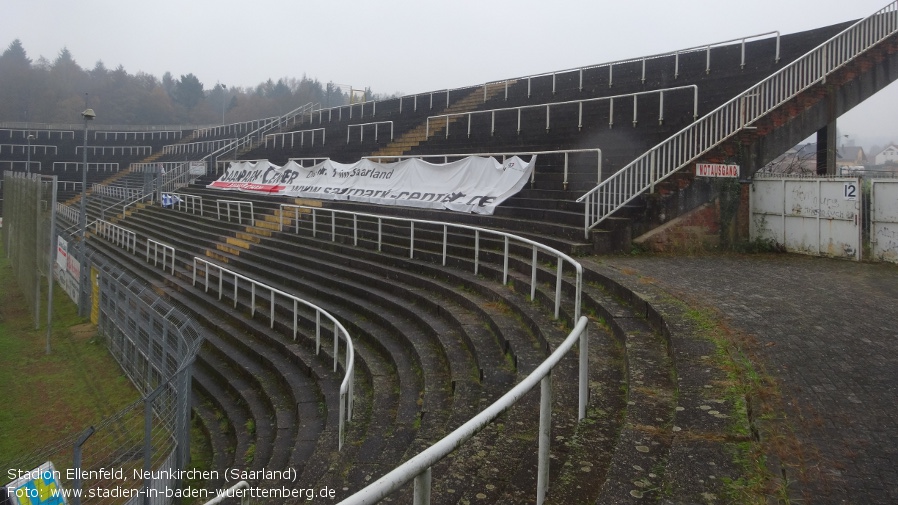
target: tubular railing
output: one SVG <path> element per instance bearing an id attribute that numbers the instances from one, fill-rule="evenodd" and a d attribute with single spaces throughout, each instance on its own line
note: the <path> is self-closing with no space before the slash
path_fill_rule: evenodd
<path id="1" fill-rule="evenodd" d="M 150 256 L 152 250 L 153 261 L 153 265 L 157 266 L 160 260 L 159 256 L 161 255 L 162 268 L 164 272 L 169 261 L 172 275 L 175 275 L 175 250 L 173 247 L 149 238 L 147 238 L 146 245 L 146 262 L 150 263 Z"/>
<path id="2" fill-rule="evenodd" d="M 535 298 L 538 266 L 537 257 L 538 251 L 555 257 L 557 261 L 556 285 L 554 303 L 554 318 L 559 318 L 561 298 L 562 272 L 565 262 L 575 269 L 575 292 L 574 319 L 579 318 L 582 284 L 582 266 L 567 254 L 535 241 L 505 232 L 459 224 L 443 222 L 387 216 L 334 209 L 288 204 L 280 204 L 280 218 L 288 215 L 286 210 L 291 208 L 295 224 L 294 231 L 299 232 L 300 217 L 307 214 L 310 216 L 313 237 L 318 236 L 318 213 L 330 214 L 330 232 L 332 241 L 336 241 L 336 215 L 350 216 L 352 220 L 353 237 L 353 245 L 358 247 L 359 241 L 358 217 L 377 221 L 377 250 L 382 252 L 383 238 L 382 226 L 384 221 L 400 222 L 409 224 L 409 258 L 414 260 L 415 250 L 415 225 L 429 225 L 443 228 L 442 255 L 442 265 L 447 266 L 448 230 L 466 230 L 474 233 L 474 274 L 479 273 L 480 239 L 483 234 L 497 237 L 504 242 L 503 263 L 503 285 L 508 283 L 509 246 L 512 241 L 528 246 L 532 249 L 531 289 L 531 299 Z M 279 231 L 286 231 L 282 218 L 279 225 Z"/>
<path id="3" fill-rule="evenodd" d="M 92 223 L 95 234 L 102 237 L 125 250 L 136 254 L 136 234 L 132 231 L 120 226 L 104 220 L 97 220 Z"/>
<path id="4" fill-rule="evenodd" d="M 688 89 L 693 89 L 693 119 L 697 118 L 698 102 L 698 85 L 689 85 L 658 90 L 647 91 L 611 96 L 559 102 L 475 111 L 429 116 L 426 121 L 426 136 L 429 137 L 430 125 L 430 119 L 446 118 L 446 137 L 449 137 L 449 125 L 451 117 L 468 116 L 467 134 L 469 138 L 471 134 L 472 115 L 491 113 L 491 124 L 490 135 L 495 134 L 495 118 L 496 112 L 510 111 L 517 110 L 517 133 L 520 134 L 522 122 L 522 111 L 526 109 L 536 109 L 545 108 L 546 112 L 545 127 L 548 132 L 550 128 L 550 107 L 573 104 L 579 104 L 578 128 L 583 129 L 583 104 L 588 103 L 606 101 L 610 101 L 609 128 L 613 127 L 614 111 L 614 99 L 633 98 L 633 127 L 637 124 L 638 96 L 656 94 L 660 96 L 658 124 L 664 121 L 664 93 Z"/>
<path id="5" fill-rule="evenodd" d="M 96 163 L 90 162 L 88 165 L 88 171 L 92 169 L 98 172 L 102 169 L 103 172 L 112 171 L 119 171 L 119 163 L 115 162 L 111 163 Z M 66 162 L 54 161 L 51 169 L 55 172 L 58 167 L 62 166 L 62 171 L 66 172 L 70 166 L 77 171 L 83 164 L 83 162 Z"/>
<path id="6" fill-rule="evenodd" d="M 61 217 L 70 223 L 76 224 L 79 222 L 80 210 L 65 204 L 61 202 L 57 202 L 56 209 L 57 215 Z"/>
<path id="7" fill-rule="evenodd" d="M 311 146 L 315 146 L 315 132 L 321 131 L 321 142 L 323 146 L 326 142 L 326 128 L 316 128 L 310 129 L 281 133 L 267 134 L 264 139 L 264 144 L 267 149 L 268 145 L 268 139 L 272 137 L 273 147 L 277 149 L 277 138 L 281 137 L 281 148 L 286 147 L 286 137 L 289 136 L 291 140 L 291 144 L 290 147 L 293 148 L 295 144 L 295 138 L 296 134 L 300 134 L 300 147 L 304 147 L 304 137 L 306 133 L 310 133 L 311 139 Z"/>
<path id="8" fill-rule="evenodd" d="M 288 161 L 292 161 L 297 162 L 300 166 L 305 166 L 305 162 L 309 161 L 314 165 L 326 161 L 330 159 L 329 157 L 299 157 L 297 158 L 288 158 Z"/>
<path id="9" fill-rule="evenodd" d="M 251 318 L 256 312 L 256 289 L 259 288 L 270 293 L 270 328 L 274 328 L 275 320 L 276 296 L 292 301 L 293 313 L 293 339 L 297 339 L 299 320 L 298 306 L 302 305 L 315 311 L 316 339 L 316 355 L 321 351 L 321 319 L 322 315 L 333 323 L 334 335 L 333 346 L 333 371 L 337 372 L 339 363 L 339 342 L 341 337 L 345 342 L 344 370 L 345 374 L 340 386 L 339 425 L 339 449 L 343 446 L 345 422 L 351 420 L 352 415 L 354 388 L 354 347 L 349 334 L 340 322 L 325 310 L 312 303 L 280 290 L 262 283 L 198 257 L 194 257 L 193 270 L 193 285 L 196 286 L 198 265 L 204 265 L 205 289 L 208 293 L 210 279 L 213 269 L 217 271 L 218 283 L 218 299 L 221 300 L 224 293 L 223 284 L 225 276 L 233 280 L 233 304 L 237 308 L 239 283 L 241 280 L 249 285 L 251 300 Z"/>
<path id="10" fill-rule="evenodd" d="M 138 188 L 121 186 L 113 186 L 95 183 L 91 187 L 91 191 L 96 194 L 124 199 L 135 198 L 142 195 L 142 189 Z"/>
<path id="11" fill-rule="evenodd" d="M 613 86 L 613 66 L 618 65 L 637 62 L 641 62 L 641 82 L 646 82 L 646 61 L 674 56 L 674 78 L 679 77 L 679 58 L 681 54 L 705 51 L 706 55 L 706 65 L 705 72 L 709 74 L 711 67 L 711 49 L 736 42 L 741 42 L 741 67 L 744 68 L 745 62 L 745 48 L 747 40 L 776 35 L 776 46 L 774 58 L 775 63 L 780 60 L 780 32 L 774 31 L 717 42 L 679 50 L 636 58 L 624 59 L 606 63 L 526 76 L 504 81 L 495 81 L 486 84 L 493 85 L 500 83 L 505 83 L 505 96 L 507 100 L 509 83 L 526 79 L 528 83 L 527 97 L 531 97 L 531 82 L 533 78 L 552 76 L 552 94 L 556 93 L 556 78 L 558 74 L 570 73 L 575 71 L 579 73 L 579 90 L 583 90 L 584 82 L 583 74 L 585 70 L 607 67 L 609 87 Z M 486 101 L 486 85 L 484 85 L 484 101 Z"/>
<path id="12" fill-rule="evenodd" d="M 695 160 L 758 119 L 817 83 L 825 83 L 826 77 L 843 66 L 856 56 L 898 31 L 898 2 L 892 2 L 886 7 L 853 25 L 798 59 L 698 120 L 639 157 L 577 200 L 584 203 L 584 233 L 587 238 L 591 229 L 646 190 L 653 191 L 654 185 Z"/>
<path id="13" fill-rule="evenodd" d="M 429 504 L 431 473 L 431 467 L 469 439 L 502 413 L 513 405 L 539 382 L 541 387 L 538 460 L 537 503 L 542 505 L 548 488 L 552 393 L 551 371 L 575 344 L 579 344 L 578 420 L 585 418 L 588 399 L 588 349 L 587 318 L 580 316 L 582 293 L 582 266 L 571 257 L 550 247 L 522 237 L 499 231 L 451 223 L 394 217 L 315 207 L 281 204 L 279 230 L 284 231 L 284 217 L 287 209 L 292 209 L 296 233 L 300 228 L 300 215 L 308 214 L 312 222 L 312 235 L 317 236 L 317 212 L 331 213 L 331 240 L 337 241 L 336 214 L 352 216 L 352 238 L 354 247 L 359 245 L 358 217 L 372 219 L 377 221 L 377 250 L 381 252 L 383 241 L 383 220 L 409 223 L 409 259 L 415 259 L 415 224 L 442 227 L 442 265 L 447 266 L 448 229 L 474 231 L 474 274 L 479 273 L 480 235 L 492 235 L 503 240 L 503 284 L 507 284 L 511 241 L 530 247 L 532 251 L 530 299 L 534 301 L 536 293 L 539 252 L 553 256 L 557 259 L 554 305 L 554 318 L 559 319 L 564 263 L 570 264 L 575 270 L 575 295 L 573 316 L 576 326 L 561 345 L 531 374 L 489 407 L 438 442 L 343 502 L 347 504 L 375 503 L 401 487 L 410 480 L 415 479 L 415 504 Z"/>
<path id="14" fill-rule="evenodd" d="M 601 183 L 602 165 L 602 150 L 598 148 L 591 149 L 554 150 L 546 151 L 525 151 L 502 153 L 479 153 L 457 154 L 412 155 L 374 156 L 366 156 L 362 159 L 368 159 L 379 163 L 383 160 L 398 160 L 414 158 L 424 159 L 425 158 L 442 158 L 444 163 L 448 163 L 449 158 L 463 158 L 471 156 L 494 157 L 501 157 L 503 164 L 508 156 L 529 156 L 559 154 L 564 154 L 564 188 L 568 186 L 569 162 L 570 154 L 579 153 L 596 153 L 597 157 L 597 183 Z M 531 185 L 535 182 L 536 172 L 535 165 L 531 173 Z"/>
<path id="15" fill-rule="evenodd" d="M 179 210 L 203 216 L 202 197 L 196 195 L 181 193 L 173 193 L 168 193 L 171 197 L 177 197 L 177 200 L 173 200 L 171 207 L 174 210 Z"/>
<path id="16" fill-rule="evenodd" d="M 539 383 L 540 387 L 540 415 L 538 436 L 536 504 L 540 505 L 544 502 L 548 488 L 549 470 L 549 451 L 551 442 L 552 388 L 551 371 L 579 340 L 581 344 L 588 339 L 587 328 L 588 319 L 584 316 L 578 319 L 575 327 L 561 345 L 526 378 L 484 410 L 445 437 L 366 487 L 342 501 L 339 505 L 373 505 L 414 479 L 414 504 L 419 505 L 430 504 L 430 491 L 432 476 L 432 467 L 468 440 L 513 405 Z"/>
<path id="17" fill-rule="evenodd" d="M 394 128 L 393 121 L 380 121 L 376 122 L 372 122 L 348 125 L 347 126 L 347 145 L 350 141 L 350 132 L 351 128 L 355 127 L 359 127 L 360 135 L 360 141 L 364 142 L 364 126 L 374 125 L 375 129 L 375 133 L 374 138 L 376 142 L 378 139 L 378 126 L 381 124 L 389 124 L 390 128 L 390 140 L 392 141 L 394 137 Z"/>
<path id="18" fill-rule="evenodd" d="M 231 222 L 231 209 L 233 205 L 236 209 L 239 224 L 243 224 L 243 208 L 248 206 L 250 224 L 254 223 L 254 211 L 253 202 L 241 200 L 216 200 L 217 219 L 221 220 L 222 212 L 221 208 L 223 204 L 226 211 L 227 221 Z"/>

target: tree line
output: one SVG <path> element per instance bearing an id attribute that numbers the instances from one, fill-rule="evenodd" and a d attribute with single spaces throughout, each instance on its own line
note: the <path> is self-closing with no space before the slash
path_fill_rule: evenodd
<path id="1" fill-rule="evenodd" d="M 348 104 L 350 100 L 349 92 L 330 82 L 324 84 L 308 77 L 271 79 L 252 88 L 230 87 L 217 83 L 207 88 L 192 72 L 176 79 L 169 71 L 160 78 L 141 72 L 131 75 L 120 65 L 111 71 L 100 60 L 90 70 L 80 67 L 67 48 L 63 48 L 52 62 L 43 57 L 32 63 L 19 39 L 15 39 L 0 56 L 0 122 L 71 123 L 80 121 L 80 114 L 87 106 L 97 110 L 97 122 L 103 124 L 140 125 L 186 125 L 227 124 L 261 118 L 278 116 L 309 102 L 326 107 Z M 369 89 L 364 91 L 367 100 L 385 98 L 372 95 Z M 364 99 L 357 94 L 352 101 Z"/>

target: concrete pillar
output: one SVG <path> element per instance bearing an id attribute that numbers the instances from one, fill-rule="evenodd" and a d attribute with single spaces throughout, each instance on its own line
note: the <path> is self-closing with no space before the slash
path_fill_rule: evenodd
<path id="1" fill-rule="evenodd" d="M 836 161 L 837 155 L 836 132 L 836 119 L 817 131 L 817 150 L 816 167 L 817 175 L 836 175 Z"/>

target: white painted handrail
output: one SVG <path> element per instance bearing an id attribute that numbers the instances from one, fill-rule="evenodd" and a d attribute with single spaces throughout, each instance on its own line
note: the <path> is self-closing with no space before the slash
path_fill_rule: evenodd
<path id="1" fill-rule="evenodd" d="M 569 170 L 569 159 L 571 154 L 582 153 L 595 153 L 597 157 L 597 183 L 601 183 L 602 165 L 602 150 L 598 148 L 592 148 L 590 149 L 581 149 L 534 151 L 500 152 L 478 153 L 418 155 L 367 156 L 362 159 L 368 159 L 380 163 L 384 160 L 392 160 L 436 158 L 442 158 L 444 163 L 448 163 L 450 158 L 463 158 L 472 156 L 489 157 L 500 157 L 503 164 L 508 156 L 531 156 L 551 154 L 564 154 L 564 176 L 563 185 L 567 189 Z M 534 166 L 531 172 L 531 185 L 535 182 L 537 168 Z"/>
<path id="2" fill-rule="evenodd" d="M 254 224 L 254 210 L 253 203 L 249 201 L 239 200 L 216 200 L 216 208 L 219 221 L 222 219 L 222 213 L 221 206 L 224 205 L 226 211 L 227 221 L 231 222 L 231 209 L 233 205 L 236 209 L 239 224 L 243 224 L 243 208 L 248 206 L 249 212 L 249 218 L 250 224 Z"/>
<path id="3" fill-rule="evenodd" d="M 333 351 L 333 371 L 337 372 L 339 361 L 339 342 L 341 338 L 345 341 L 346 348 L 344 360 L 345 374 L 340 386 L 339 425 L 339 449 L 343 446 L 345 422 L 351 420 L 353 411 L 354 379 L 354 347 L 349 334 L 342 324 L 329 313 L 316 305 L 298 297 L 255 280 L 199 257 L 194 257 L 193 268 L 193 286 L 197 281 L 198 265 L 204 265 L 205 291 L 209 291 L 209 281 L 213 270 L 217 271 L 218 283 L 218 299 L 221 300 L 223 295 L 223 283 L 225 276 L 233 280 L 233 304 L 237 308 L 239 283 L 241 280 L 249 285 L 251 296 L 250 306 L 251 316 L 255 314 L 256 306 L 256 287 L 270 293 L 270 328 L 274 328 L 275 319 L 276 295 L 293 302 L 293 339 L 297 338 L 299 317 L 298 306 L 303 305 L 315 311 L 316 333 L 316 354 L 320 353 L 321 341 L 321 319 L 322 315 L 333 323 L 334 332 Z"/>
<path id="4" fill-rule="evenodd" d="M 491 123 L 490 136 L 495 134 L 495 118 L 496 112 L 511 111 L 517 110 L 517 133 L 520 133 L 522 125 L 522 111 L 526 109 L 546 109 L 545 129 L 550 130 L 550 111 L 552 106 L 557 106 L 575 104 L 579 104 L 578 128 L 583 129 L 583 104 L 587 103 L 608 101 L 610 103 L 609 128 L 613 127 L 614 111 L 614 99 L 633 98 L 633 115 L 632 122 L 635 127 L 637 122 L 638 102 L 638 96 L 658 94 L 660 97 L 658 121 L 662 123 L 664 119 L 664 93 L 689 89 L 693 90 L 693 119 L 697 118 L 698 108 L 698 89 L 697 84 L 677 87 L 667 88 L 659 90 L 647 91 L 586 99 L 521 106 L 436 115 L 428 117 L 426 123 L 426 136 L 429 137 L 430 125 L 430 119 L 446 118 L 446 137 L 449 137 L 449 121 L 451 117 L 468 116 L 467 134 L 470 138 L 471 130 L 472 116 L 476 114 L 491 114 Z"/>
<path id="5" fill-rule="evenodd" d="M 281 139 L 281 146 L 282 148 L 286 147 L 286 137 L 290 137 L 291 142 L 290 146 L 292 149 L 295 145 L 295 137 L 298 133 L 300 137 L 300 147 L 304 147 L 304 138 L 306 133 L 310 133 L 311 139 L 311 146 L 314 147 L 315 143 L 315 132 L 321 132 L 321 143 L 322 145 L 326 144 L 326 128 L 315 128 L 311 129 L 301 130 L 289 132 L 268 134 L 264 138 L 264 142 L 265 148 L 268 148 L 268 139 L 272 137 L 273 147 L 277 149 L 277 140 L 279 136 Z"/>
<path id="6" fill-rule="evenodd" d="M 97 220 L 92 223 L 94 233 L 102 237 L 125 250 L 136 254 L 136 234 L 132 231 L 120 226 L 104 220 Z"/>
<path id="7" fill-rule="evenodd" d="M 402 487 L 411 480 L 415 480 L 414 504 L 429 504 L 431 474 L 432 467 L 476 434 L 539 384 L 541 393 L 540 409 L 536 503 L 540 505 L 544 502 L 548 488 L 549 466 L 549 447 L 551 443 L 551 406 L 552 400 L 551 371 L 578 341 L 586 341 L 588 320 L 585 316 L 578 319 L 575 327 L 564 341 L 550 356 L 522 381 L 488 407 L 448 435 L 366 487 L 342 501 L 339 505 L 363 505 L 374 504 Z"/>
<path id="8" fill-rule="evenodd" d="M 150 263 L 150 256 L 152 250 L 153 264 L 154 266 L 158 265 L 160 259 L 159 257 L 161 253 L 162 270 L 165 271 L 167 265 L 170 260 L 171 272 L 173 276 L 175 273 L 175 250 L 173 247 L 155 240 L 147 238 L 146 245 L 146 262 Z"/>
<path id="9" fill-rule="evenodd" d="M 686 166 L 763 116 L 817 83 L 825 82 L 827 76 L 837 70 L 857 56 L 898 31 L 898 2 L 892 2 L 886 7 L 846 29 L 798 59 L 664 141 L 630 163 L 577 200 L 584 203 L 584 233 L 587 238 L 591 229 L 645 191 L 654 191 L 654 185 Z"/>
<path id="10" fill-rule="evenodd" d="M 203 216 L 202 196 L 183 193 L 167 193 L 173 197 L 177 197 L 179 200 L 171 205 L 172 210 L 179 210 Z"/>
<path id="11" fill-rule="evenodd" d="M 360 141 L 364 141 L 364 134 L 363 136 L 365 126 L 374 125 L 375 129 L 375 141 L 379 140 L 378 139 L 378 128 L 380 124 L 389 124 L 390 128 L 390 140 L 392 141 L 394 137 L 394 128 L 393 121 L 380 121 L 376 122 L 372 122 L 356 124 L 347 125 L 347 145 L 350 141 L 350 132 L 351 128 L 355 127 L 359 127 L 360 135 Z"/>
<path id="12" fill-rule="evenodd" d="M 338 214 L 352 217 L 353 245 L 358 246 L 358 217 L 369 218 L 377 221 L 377 250 L 382 251 L 382 221 L 392 221 L 410 224 L 409 245 L 409 258 L 414 260 L 415 248 L 415 225 L 425 224 L 443 228 L 442 259 L 443 266 L 447 265 L 448 229 L 473 231 L 475 235 L 474 266 L 474 274 L 479 273 L 480 235 L 492 235 L 504 241 L 503 265 L 503 284 L 507 284 L 508 280 L 509 246 L 512 241 L 521 243 L 532 248 L 531 299 L 535 297 L 538 264 L 536 260 L 538 251 L 553 256 L 557 259 L 557 267 L 554 314 L 555 319 L 559 317 L 561 297 L 562 269 L 564 263 L 568 263 L 576 272 L 575 288 L 576 292 L 573 310 L 575 320 L 579 317 L 582 285 L 582 266 L 567 254 L 535 241 L 506 232 L 454 223 L 405 218 L 302 205 L 280 204 L 280 214 L 282 218 L 287 215 L 286 210 L 293 209 L 294 229 L 298 234 L 301 215 L 310 214 L 313 237 L 317 236 L 317 213 L 327 213 L 331 214 L 331 239 L 336 242 L 336 218 Z M 284 221 L 279 219 L 279 230 L 284 232 Z"/>

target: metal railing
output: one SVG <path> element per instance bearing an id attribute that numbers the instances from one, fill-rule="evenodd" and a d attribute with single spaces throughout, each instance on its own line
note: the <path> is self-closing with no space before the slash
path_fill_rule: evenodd
<path id="1" fill-rule="evenodd" d="M 268 140 L 271 136 L 273 143 L 273 147 L 277 149 L 277 137 L 281 137 L 281 148 L 285 147 L 286 136 L 290 136 L 291 143 L 290 147 L 293 148 L 295 144 L 295 138 L 296 134 L 300 134 L 300 147 L 304 147 L 304 137 L 306 133 L 310 133 L 311 137 L 311 146 L 315 146 L 315 132 L 321 131 L 321 143 L 323 146 L 326 142 L 326 128 L 315 128 L 310 129 L 281 133 L 267 134 L 264 139 L 265 147 L 268 148 Z"/>
<path id="2" fill-rule="evenodd" d="M 171 246 L 155 240 L 147 238 L 146 243 L 146 262 L 150 263 L 150 255 L 152 250 L 153 261 L 153 265 L 158 266 L 160 259 L 160 252 L 161 254 L 162 271 L 165 271 L 168 262 L 170 261 L 171 273 L 175 275 L 175 249 Z"/>
<path id="3" fill-rule="evenodd" d="M 119 171 L 119 163 L 115 162 L 105 163 L 95 163 L 91 162 L 87 164 L 89 172 L 92 169 L 98 172 L 102 169 L 103 172 L 112 171 Z M 60 165 L 62 167 L 62 171 L 66 172 L 71 165 L 74 171 L 80 170 L 83 165 L 83 162 L 60 162 L 54 161 L 51 169 L 55 172 Z"/>
<path id="4" fill-rule="evenodd" d="M 528 247 L 532 250 L 530 299 L 534 301 L 536 293 L 539 252 L 553 256 L 557 259 L 554 305 L 554 316 L 557 320 L 560 315 L 563 269 L 566 263 L 575 269 L 575 289 L 573 315 L 576 326 L 561 345 L 524 380 L 486 409 L 438 442 L 341 503 L 352 504 L 376 503 L 411 480 L 415 479 L 415 504 L 429 504 L 431 473 L 431 467 L 453 451 L 514 404 L 539 382 L 541 386 L 538 463 L 537 504 L 543 503 L 548 487 L 548 476 L 552 396 L 551 371 L 574 345 L 579 343 L 578 420 L 585 418 L 588 399 L 588 349 L 587 318 L 580 316 L 582 293 L 582 266 L 571 257 L 550 247 L 522 237 L 499 231 L 458 224 L 387 216 L 305 206 L 280 204 L 279 231 L 285 231 L 284 217 L 289 216 L 286 210 L 292 209 L 296 233 L 300 231 L 300 216 L 308 216 L 312 224 L 312 235 L 317 237 L 317 213 L 330 213 L 331 240 L 336 241 L 337 231 L 336 214 L 351 216 L 353 246 L 359 245 L 359 217 L 375 220 L 377 224 L 377 250 L 381 252 L 383 241 L 383 221 L 395 221 L 409 224 L 409 259 L 415 258 L 415 224 L 442 227 L 442 265 L 447 266 L 449 238 L 448 229 L 474 231 L 473 269 L 476 276 L 480 267 L 480 235 L 492 235 L 503 240 L 503 266 L 502 283 L 507 285 L 511 240 Z"/>
<path id="5" fill-rule="evenodd" d="M 133 253 L 136 254 L 136 234 L 132 231 L 110 222 L 99 219 L 92 222 L 94 234 L 104 238 L 113 244 Z"/>
<path id="6" fill-rule="evenodd" d="M 512 156 L 530 156 L 560 154 L 564 154 L 564 177 L 563 184 L 566 189 L 568 182 L 570 154 L 583 153 L 596 153 L 597 157 L 597 183 L 601 182 L 602 168 L 602 150 L 598 148 L 591 149 L 552 150 L 548 151 L 525 151 L 502 153 L 503 152 L 481 153 L 451 154 L 417 155 L 370 156 L 364 156 L 363 159 L 368 159 L 379 163 L 385 160 L 400 160 L 414 158 L 422 159 L 427 158 L 442 158 L 444 163 L 448 163 L 450 158 L 463 158 L 472 156 L 493 157 L 501 157 L 503 164 L 507 157 Z M 531 175 L 531 185 L 535 182 L 536 172 L 536 166 L 534 166 Z"/>
<path id="7" fill-rule="evenodd" d="M 270 328 L 274 328 L 275 320 L 276 300 L 278 296 L 292 302 L 292 322 L 293 340 L 297 338 L 299 322 L 299 305 L 304 306 L 315 311 L 316 355 L 321 351 L 321 319 L 322 315 L 333 323 L 333 371 L 337 372 L 339 363 L 339 344 L 341 337 L 345 342 L 344 370 L 345 374 L 340 386 L 339 425 L 339 448 L 343 447 L 345 422 L 351 420 L 352 415 L 354 388 L 354 347 L 349 334 L 340 322 L 325 310 L 305 300 L 198 257 L 194 257 L 193 268 L 193 285 L 196 286 L 198 265 L 204 265 L 205 286 L 204 291 L 208 292 L 213 269 L 217 271 L 218 283 L 218 299 L 221 300 L 224 293 L 224 282 L 225 276 L 233 280 L 233 304 L 237 308 L 239 283 L 241 280 L 249 285 L 251 317 L 256 313 L 256 289 L 259 288 L 270 293 Z"/>
<path id="8" fill-rule="evenodd" d="M 291 209 L 294 222 L 294 230 L 297 234 L 300 229 L 300 217 L 308 214 L 312 228 L 312 236 L 316 238 L 318 231 L 318 213 L 330 214 L 330 232 L 332 241 L 336 241 L 337 230 L 336 219 L 337 215 L 350 216 L 352 220 L 353 246 L 359 246 L 359 217 L 377 221 L 377 250 L 382 252 L 383 238 L 382 226 L 384 221 L 400 222 L 409 224 L 409 259 L 415 259 L 415 225 L 428 225 L 443 228 L 442 247 L 442 264 L 446 267 L 448 254 L 448 229 L 465 230 L 474 233 L 474 246 L 473 269 L 475 276 L 478 272 L 480 260 L 480 240 L 483 235 L 496 237 L 504 242 L 502 284 L 508 283 L 509 245 L 513 241 L 531 248 L 532 252 L 531 287 L 530 297 L 534 300 L 537 284 L 538 267 L 537 256 L 539 252 L 555 257 L 557 262 L 557 268 L 554 304 L 554 318 L 559 318 L 561 298 L 562 272 L 565 262 L 575 269 L 575 300 L 573 309 L 575 321 L 579 317 L 582 285 L 582 266 L 567 254 L 535 241 L 505 232 L 460 224 L 380 215 L 327 208 L 288 204 L 280 204 L 279 231 L 285 231 L 285 227 L 283 217 L 288 216 L 286 210 Z"/>
<path id="9" fill-rule="evenodd" d="M 299 157 L 297 158 L 288 158 L 288 161 L 293 161 L 297 163 L 302 166 L 305 166 L 305 162 L 309 161 L 314 165 L 326 161 L 330 159 L 329 157 Z"/>
<path id="10" fill-rule="evenodd" d="M 393 121 L 380 121 L 376 122 L 372 122 L 355 124 L 347 125 L 347 145 L 350 141 L 350 132 L 351 128 L 355 127 L 359 127 L 360 135 L 360 141 L 363 142 L 364 140 L 364 127 L 367 126 L 374 125 L 375 129 L 374 131 L 375 133 L 374 138 L 376 142 L 378 139 L 378 128 L 380 124 L 389 124 L 390 128 L 390 140 L 392 141 L 394 137 L 394 126 Z"/>
<path id="11" fill-rule="evenodd" d="M 775 31 L 748 36 L 662 53 L 635 58 L 624 59 L 611 62 L 531 75 L 503 81 L 494 81 L 486 84 L 505 83 L 505 98 L 508 98 L 508 83 L 526 79 L 528 84 L 527 97 L 531 96 L 532 78 L 552 76 L 552 94 L 556 93 L 557 75 L 567 73 L 578 72 L 579 84 L 578 89 L 582 91 L 584 84 L 583 71 L 587 70 L 608 67 L 608 86 L 613 87 L 613 66 L 637 62 L 641 62 L 641 82 L 646 82 L 646 65 L 647 61 L 674 56 L 674 79 L 679 77 L 679 55 L 702 51 L 706 53 L 706 65 L 705 72 L 709 73 L 711 69 L 711 49 L 736 42 L 741 42 L 741 67 L 744 68 L 745 62 L 745 52 L 746 42 L 751 39 L 757 39 L 775 35 L 776 41 L 774 60 L 776 62 L 780 61 L 780 33 Z M 484 101 L 486 101 L 486 85 L 484 85 Z"/>
<path id="12" fill-rule="evenodd" d="M 249 220 L 250 224 L 254 223 L 254 211 L 253 202 L 241 200 L 216 200 L 217 219 L 222 220 L 222 205 L 224 205 L 226 211 L 227 221 L 231 222 L 231 207 L 235 206 L 239 224 L 243 224 L 243 208 L 248 206 L 249 214 Z"/>
<path id="13" fill-rule="evenodd" d="M 579 340 L 582 346 L 588 339 L 587 326 L 588 320 L 585 316 L 577 319 L 577 324 L 562 344 L 526 378 L 484 410 L 445 437 L 356 493 L 341 501 L 339 505 L 373 505 L 414 479 L 414 504 L 419 505 L 430 504 L 430 492 L 432 476 L 432 467 L 446 457 L 512 406 L 540 383 L 540 410 L 538 436 L 536 504 L 540 505 L 544 502 L 548 488 L 551 435 L 552 384 L 551 371 Z"/>
<path id="14" fill-rule="evenodd" d="M 91 184 L 91 192 L 95 194 L 108 196 L 116 198 L 126 199 L 137 198 L 143 195 L 143 189 L 132 187 L 107 185 L 98 183 Z"/>
<path id="15" fill-rule="evenodd" d="M 173 197 L 177 197 L 179 200 L 173 202 L 171 206 L 172 210 L 179 210 L 203 216 L 202 196 L 200 196 L 189 194 L 172 192 L 167 194 Z"/>
<path id="16" fill-rule="evenodd" d="M 587 238 L 591 229 L 646 190 L 654 191 L 654 185 L 684 167 L 763 116 L 815 84 L 824 83 L 827 76 L 898 30 L 898 1 L 891 4 L 851 26 L 798 59 L 698 120 L 639 157 L 576 200 L 584 203 L 584 233 Z"/>
<path id="17" fill-rule="evenodd" d="M 65 204 L 61 202 L 57 202 L 56 207 L 57 216 L 61 217 L 70 223 L 76 224 L 79 222 L 80 210 Z"/>
<path id="18" fill-rule="evenodd" d="M 660 98 L 658 122 L 662 123 L 664 119 L 664 93 L 688 89 L 693 89 L 693 119 L 697 118 L 698 108 L 698 85 L 683 86 L 611 96 L 559 102 L 475 111 L 429 116 L 426 121 L 426 136 L 429 137 L 430 125 L 430 120 L 437 118 L 446 118 L 446 138 L 449 136 L 450 117 L 468 116 L 467 136 L 471 135 L 472 116 L 476 114 L 491 114 L 491 122 L 490 135 L 495 134 L 495 120 L 496 112 L 517 111 L 517 133 L 520 134 L 522 123 L 522 111 L 528 109 L 537 109 L 546 108 L 545 126 L 546 131 L 550 130 L 551 107 L 574 104 L 579 104 L 578 128 L 583 129 L 583 103 L 610 101 L 609 128 L 613 127 L 614 113 L 614 99 L 633 98 L 633 126 L 637 125 L 638 97 L 644 95 L 651 95 L 658 94 Z"/>

